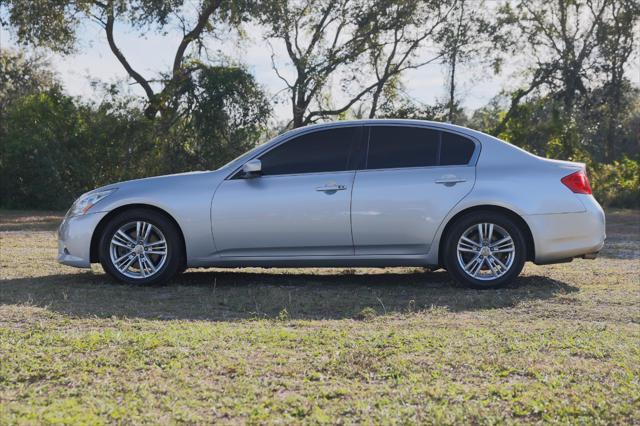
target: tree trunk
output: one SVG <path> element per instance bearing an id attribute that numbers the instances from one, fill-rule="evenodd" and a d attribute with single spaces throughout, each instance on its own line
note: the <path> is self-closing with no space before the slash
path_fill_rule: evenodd
<path id="1" fill-rule="evenodd" d="M 371 119 L 375 118 L 377 111 L 379 100 L 380 97 L 384 86 L 386 82 L 387 81 L 383 81 L 375 90 L 372 98 L 371 109 L 370 107 L 369 118 Z"/>
<path id="2" fill-rule="evenodd" d="M 608 164 L 615 160 L 615 146 L 617 134 L 616 129 L 617 122 L 620 114 L 621 96 L 621 80 L 618 76 L 618 73 L 614 70 L 611 81 L 612 89 L 612 103 L 608 118 L 605 153 L 605 159 Z"/>
<path id="3" fill-rule="evenodd" d="M 447 122 L 453 123 L 453 118 L 455 102 L 455 74 L 456 70 L 457 50 L 457 43 L 452 53 L 451 62 L 450 78 L 449 85 L 449 103 L 448 108 L 449 106 L 448 118 Z"/>

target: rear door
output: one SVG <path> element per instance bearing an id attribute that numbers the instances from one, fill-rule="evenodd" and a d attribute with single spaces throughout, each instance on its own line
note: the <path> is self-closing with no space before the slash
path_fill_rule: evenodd
<path id="1" fill-rule="evenodd" d="M 446 215 L 472 189 L 475 178 L 475 160 L 479 147 L 476 142 L 461 135 L 430 128 L 401 125 L 372 125 L 365 129 L 368 134 L 366 159 L 363 169 L 356 172 L 352 198 L 352 230 L 356 255 L 395 255 L 422 254 L 428 252 L 438 228 Z"/>

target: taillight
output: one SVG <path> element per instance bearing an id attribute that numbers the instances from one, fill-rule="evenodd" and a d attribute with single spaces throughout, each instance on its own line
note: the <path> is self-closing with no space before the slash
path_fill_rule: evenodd
<path id="1" fill-rule="evenodd" d="M 592 190 L 586 173 L 583 169 L 578 171 L 573 173 L 562 178 L 561 181 L 564 185 L 568 187 L 572 192 L 580 194 L 592 194 Z"/>

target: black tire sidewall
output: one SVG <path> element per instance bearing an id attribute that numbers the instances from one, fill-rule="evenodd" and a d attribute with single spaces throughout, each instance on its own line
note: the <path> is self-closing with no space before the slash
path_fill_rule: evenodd
<path id="1" fill-rule="evenodd" d="M 517 277 L 522 270 L 527 256 L 525 239 L 522 231 L 516 222 L 511 218 L 503 213 L 483 211 L 484 212 L 473 212 L 461 217 L 454 223 L 446 236 L 443 259 L 447 270 L 452 276 L 456 282 L 467 287 L 478 289 L 491 289 L 505 286 Z M 457 243 L 461 235 L 470 227 L 479 223 L 493 223 L 505 229 L 511 236 L 514 242 L 515 248 L 515 257 L 512 265 L 509 271 L 503 276 L 495 280 L 489 281 L 484 281 L 475 279 L 466 274 L 458 263 L 457 256 Z"/>
<path id="2" fill-rule="evenodd" d="M 153 285 L 166 283 L 171 278 L 177 274 L 182 264 L 182 243 L 175 224 L 163 214 L 149 209 L 131 209 L 118 214 L 111 219 L 103 230 L 100 238 L 99 247 L 99 260 L 105 272 L 118 280 L 129 284 L 140 285 Z M 128 277 L 119 272 L 112 263 L 109 252 L 111 239 L 117 230 L 126 223 L 138 221 L 138 220 L 150 223 L 157 227 L 164 235 L 168 249 L 168 256 L 164 264 L 159 272 L 150 277 L 141 279 L 136 279 Z"/>

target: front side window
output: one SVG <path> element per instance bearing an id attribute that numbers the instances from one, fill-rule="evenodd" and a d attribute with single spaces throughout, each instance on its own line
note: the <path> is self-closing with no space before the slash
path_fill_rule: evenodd
<path id="1" fill-rule="evenodd" d="M 360 127 L 344 127 L 318 131 L 302 135 L 275 148 L 260 157 L 262 164 L 262 175 L 278 175 L 342 171 L 347 170 L 352 146 L 359 135 Z"/>
<path id="2" fill-rule="evenodd" d="M 369 144 L 366 169 L 375 169 L 434 166 L 438 164 L 439 131 L 425 128 L 396 126 L 370 126 Z"/>

